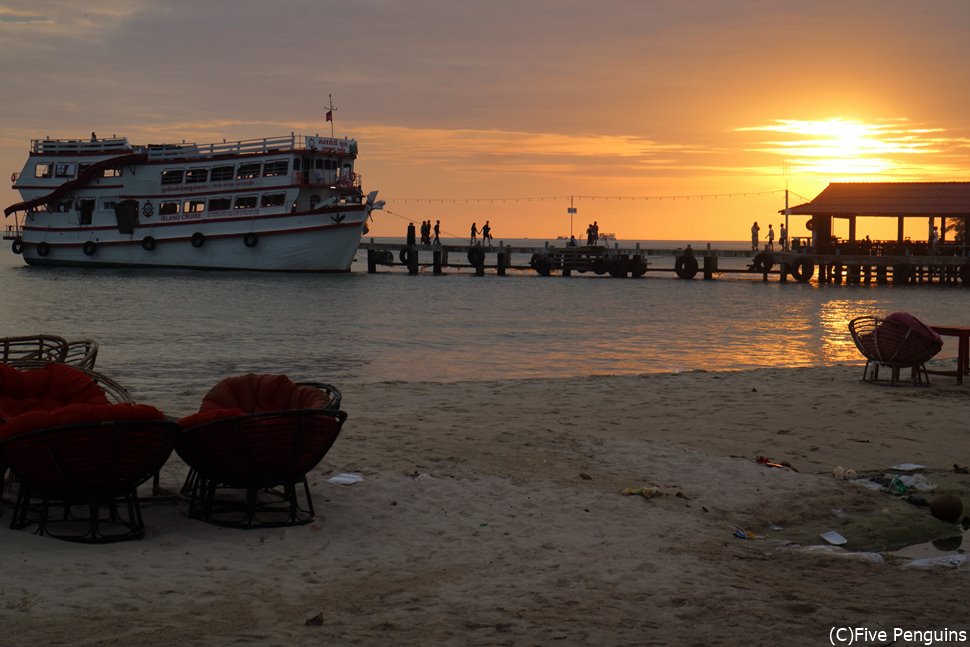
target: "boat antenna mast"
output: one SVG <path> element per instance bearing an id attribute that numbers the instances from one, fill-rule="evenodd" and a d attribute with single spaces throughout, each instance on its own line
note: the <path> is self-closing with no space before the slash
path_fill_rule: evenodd
<path id="1" fill-rule="evenodd" d="M 332 94 L 328 94 L 329 99 L 329 103 L 328 110 L 326 114 L 326 121 L 330 122 L 331 132 L 331 138 L 334 138 L 334 111 L 338 109 L 334 107 L 332 98 Z"/>

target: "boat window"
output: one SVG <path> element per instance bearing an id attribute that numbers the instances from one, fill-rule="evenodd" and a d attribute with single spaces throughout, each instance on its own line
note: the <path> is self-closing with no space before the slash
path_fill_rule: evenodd
<path id="1" fill-rule="evenodd" d="M 263 177 L 282 176 L 287 175 L 289 171 L 289 164 L 287 160 L 279 160 L 277 161 L 270 161 L 265 163 L 263 167 Z"/>
<path id="2" fill-rule="evenodd" d="M 250 163 L 239 165 L 236 176 L 236 179 L 247 179 L 256 178 L 260 176 L 261 163 Z"/>
<path id="3" fill-rule="evenodd" d="M 118 197 L 106 197 L 101 199 L 101 211 L 113 211 L 118 203 L 117 204 Z"/>
<path id="4" fill-rule="evenodd" d="M 35 167 L 35 178 L 48 178 L 52 177 L 53 171 L 53 165 L 49 164 L 39 163 Z"/>
<path id="5" fill-rule="evenodd" d="M 76 163 L 57 163 L 55 167 L 55 177 L 68 177 L 73 178 L 76 171 Z"/>
<path id="6" fill-rule="evenodd" d="M 226 166 L 217 166 L 212 169 L 210 180 L 212 182 L 232 180 L 234 175 L 234 166 L 230 165 Z"/>
<path id="7" fill-rule="evenodd" d="M 276 193 L 274 194 L 265 194 L 262 196 L 260 206 L 264 208 L 269 207 L 279 207 L 285 204 L 285 193 Z"/>
<path id="8" fill-rule="evenodd" d="M 236 197 L 234 207 L 236 209 L 247 209 L 256 208 L 257 204 L 257 196 L 253 195 L 251 196 L 240 196 Z"/>
<path id="9" fill-rule="evenodd" d="M 209 212 L 218 211 L 223 211 L 231 209 L 231 199 L 227 197 L 221 197 L 219 198 L 213 198 L 209 200 Z"/>
<path id="10" fill-rule="evenodd" d="M 208 178 L 208 169 L 204 168 L 196 168 L 194 169 L 187 169 L 185 177 L 185 183 L 188 184 L 205 183 Z"/>
<path id="11" fill-rule="evenodd" d="M 83 163 L 79 163 L 78 166 L 78 175 L 81 176 L 85 173 L 90 166 L 90 164 Z"/>
<path id="12" fill-rule="evenodd" d="M 170 215 L 179 213 L 179 202 L 161 202 L 159 206 L 159 215 Z"/>
<path id="13" fill-rule="evenodd" d="M 301 162 L 300 158 L 294 158 L 293 163 L 294 172 L 295 171 L 299 171 L 301 167 L 300 161 Z"/>
<path id="14" fill-rule="evenodd" d="M 102 173 L 102 177 L 107 178 L 111 178 L 118 177 L 122 176 L 122 169 L 108 169 L 104 169 Z"/>
<path id="15" fill-rule="evenodd" d="M 183 179 L 183 169 L 174 169 L 172 170 L 163 170 L 161 177 L 161 185 L 172 185 L 181 184 Z"/>
<path id="16" fill-rule="evenodd" d="M 205 200 L 192 200 L 190 201 L 185 201 L 183 205 L 183 213 L 202 213 L 205 209 Z"/>
<path id="17" fill-rule="evenodd" d="M 315 168 L 318 169 L 324 169 L 328 167 L 327 162 L 326 160 L 320 159 L 319 158 L 315 160 Z"/>

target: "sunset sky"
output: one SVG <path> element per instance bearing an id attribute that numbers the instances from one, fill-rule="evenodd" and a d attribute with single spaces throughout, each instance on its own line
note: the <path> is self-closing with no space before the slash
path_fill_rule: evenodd
<path id="1" fill-rule="evenodd" d="M 204 142 L 330 131 L 324 117 L 330 93 L 336 106 L 334 134 L 358 139 L 365 190 L 379 190 L 388 210 L 376 216 L 370 235 L 401 236 L 408 220 L 439 219 L 448 236 L 466 236 L 472 221 L 490 220 L 496 239 L 568 235 L 570 195 L 577 210 L 572 229 L 579 236 L 591 220 L 623 239 L 745 240 L 752 221 L 780 223 L 787 185 L 793 205 L 809 200 L 832 181 L 970 180 L 970 4 L 964 0 L 789 1 L 785 0 L 506 0 L 204 1 L 89 0 L 83 3 L 0 0 L 0 161 L 8 174 L 22 170 L 30 138 L 118 134 L 137 144 L 182 140 Z M 861 221 L 859 235 L 895 237 L 894 222 Z M 6 207 L 20 197 L 4 183 L 0 199 Z M 925 227 L 912 224 L 906 233 L 925 238 Z M 802 217 L 792 228 L 794 235 L 805 234 Z"/>

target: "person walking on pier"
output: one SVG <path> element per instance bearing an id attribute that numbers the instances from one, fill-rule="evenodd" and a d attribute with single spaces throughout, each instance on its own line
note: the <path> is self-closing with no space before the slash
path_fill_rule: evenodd
<path id="1" fill-rule="evenodd" d="M 759 245 L 760 237 L 760 228 L 756 220 L 751 228 L 751 232 L 752 252 L 757 251 Z"/>
<path id="2" fill-rule="evenodd" d="M 436 245 L 440 245 L 440 220 L 436 220 L 433 230 L 434 235 L 433 244 Z"/>
<path id="3" fill-rule="evenodd" d="M 587 235 L 587 246 L 592 248 L 593 244 L 593 226 L 591 222 L 588 226 L 586 231 Z"/>
<path id="4" fill-rule="evenodd" d="M 477 228 L 477 225 L 474 221 L 471 226 L 470 235 L 470 245 L 477 243 L 477 238 L 479 231 Z"/>
<path id="5" fill-rule="evenodd" d="M 483 245 L 491 246 L 492 242 L 491 228 L 488 219 L 483 226 L 481 232 Z"/>
<path id="6" fill-rule="evenodd" d="M 767 251 L 773 251 L 773 245 L 775 232 L 774 231 L 771 224 L 769 224 L 768 232 L 765 238 L 768 240 Z"/>
<path id="7" fill-rule="evenodd" d="M 785 223 L 781 223 L 779 229 L 779 244 L 782 251 L 787 251 L 787 230 L 784 224 Z"/>

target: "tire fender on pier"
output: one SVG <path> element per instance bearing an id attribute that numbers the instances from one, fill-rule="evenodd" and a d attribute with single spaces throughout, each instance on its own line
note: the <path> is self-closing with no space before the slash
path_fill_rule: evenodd
<path id="1" fill-rule="evenodd" d="M 644 276 L 647 271 L 647 263 L 642 260 L 633 260 L 631 263 L 631 276 L 635 278 L 639 278 Z"/>
<path id="2" fill-rule="evenodd" d="M 536 253 L 530 258 L 530 265 L 540 276 L 549 276 L 552 268 L 552 262 L 548 255 Z"/>
<path id="3" fill-rule="evenodd" d="M 251 248 L 256 246 L 258 242 L 258 239 L 255 233 L 248 233 L 244 235 L 243 240 L 245 246 Z"/>
<path id="4" fill-rule="evenodd" d="M 485 258 L 485 250 L 477 246 L 469 249 L 467 256 L 470 264 L 475 267 L 480 267 L 484 264 Z"/>
<path id="5" fill-rule="evenodd" d="M 141 242 L 142 248 L 146 251 L 151 251 L 155 249 L 156 245 L 156 239 L 151 236 L 145 236 Z"/>
<path id="6" fill-rule="evenodd" d="M 754 257 L 751 267 L 751 271 L 761 273 L 765 273 L 770 271 L 774 265 L 772 256 L 769 253 L 761 252 Z"/>
<path id="7" fill-rule="evenodd" d="M 602 275 L 608 272 L 609 268 L 607 260 L 601 256 L 597 256 L 592 262 L 591 267 L 594 273 L 598 275 Z"/>
<path id="8" fill-rule="evenodd" d="M 87 256 L 93 256 L 97 250 L 97 246 L 94 241 L 89 240 L 84 243 L 82 247 L 83 253 Z"/>
<path id="9" fill-rule="evenodd" d="M 815 268 L 814 263 L 806 257 L 795 262 L 792 266 L 790 272 L 793 278 L 799 282 L 805 283 L 810 281 L 810 280 L 814 274 Z"/>
<path id="10" fill-rule="evenodd" d="M 682 279 L 693 279 L 697 274 L 699 267 L 697 259 L 692 254 L 683 254 L 676 258 L 674 270 L 677 276 Z"/>
<path id="11" fill-rule="evenodd" d="M 195 232 L 191 238 L 191 243 L 193 247 L 197 248 L 201 248 L 205 243 L 205 235 L 200 232 Z"/>
<path id="12" fill-rule="evenodd" d="M 50 245 L 46 242 L 42 242 L 37 245 L 37 254 L 42 257 L 48 256 L 50 252 Z"/>
<path id="13" fill-rule="evenodd" d="M 24 246 L 22 238 L 18 237 L 13 240 L 11 247 L 13 254 L 22 254 Z"/>
<path id="14" fill-rule="evenodd" d="M 961 266 L 959 270 L 959 275 L 961 280 L 966 287 L 970 287 L 970 261 Z"/>

